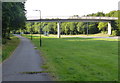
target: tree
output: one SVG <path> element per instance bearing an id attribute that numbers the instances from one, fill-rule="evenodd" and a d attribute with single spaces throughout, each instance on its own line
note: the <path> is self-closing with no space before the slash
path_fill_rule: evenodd
<path id="1" fill-rule="evenodd" d="M 48 26 L 47 22 L 46 25 L 45 23 L 42 30 L 47 33 L 50 32 L 50 27 L 51 29 L 50 24 Z"/>
<path id="2" fill-rule="evenodd" d="M 31 24 L 32 23 L 28 22 L 26 24 L 26 32 L 30 32 Z"/>
<path id="3" fill-rule="evenodd" d="M 61 33 L 64 34 L 65 32 L 65 28 L 66 24 L 67 23 L 63 22 L 61 24 Z"/>
<path id="4" fill-rule="evenodd" d="M 69 23 L 66 23 L 65 26 L 65 34 L 69 34 Z"/>
<path id="5" fill-rule="evenodd" d="M 21 29 L 24 29 L 25 27 L 25 23 L 26 19 L 25 14 L 24 3 L 20 2 L 6 2 L 8 3 L 3 2 L 2 5 L 2 21 L 3 19 L 2 26 L 2 37 L 5 38 L 10 39 L 10 32 L 13 31 Z"/>
<path id="6" fill-rule="evenodd" d="M 107 22 L 100 22 L 98 26 L 99 30 L 101 30 L 106 31 L 107 29 Z"/>
<path id="7" fill-rule="evenodd" d="M 84 22 L 79 22 L 77 25 L 77 30 L 79 33 L 83 33 L 84 31 L 84 26 L 83 28 Z"/>
<path id="8" fill-rule="evenodd" d="M 75 23 L 73 22 L 69 22 L 71 23 L 67 23 L 69 24 L 70 34 L 73 34 L 73 32 L 75 28 Z"/>
<path id="9" fill-rule="evenodd" d="M 53 29 L 54 35 L 57 31 L 57 23 L 53 23 Z"/>
<path id="10" fill-rule="evenodd" d="M 40 23 L 36 22 L 35 22 L 33 26 L 33 29 L 34 33 L 38 33 L 40 28 Z"/>
<path id="11" fill-rule="evenodd" d="M 97 27 L 98 25 L 97 21 L 96 23 L 94 22 L 89 22 L 88 24 L 89 30 L 89 34 L 94 34 L 99 32 L 99 28 Z"/>

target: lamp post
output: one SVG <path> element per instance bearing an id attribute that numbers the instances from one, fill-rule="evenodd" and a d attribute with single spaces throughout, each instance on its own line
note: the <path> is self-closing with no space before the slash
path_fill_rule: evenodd
<path id="1" fill-rule="evenodd" d="M 31 25 L 31 33 L 30 31 L 31 35 L 31 41 L 32 39 L 32 30 L 33 32 L 32 27 L 32 23 Z"/>
<path id="2" fill-rule="evenodd" d="M 87 21 L 87 36 L 89 33 L 89 23 Z"/>
<path id="3" fill-rule="evenodd" d="M 39 11 L 40 15 L 40 48 L 42 45 L 41 34 L 41 10 L 33 10 L 35 11 Z"/>

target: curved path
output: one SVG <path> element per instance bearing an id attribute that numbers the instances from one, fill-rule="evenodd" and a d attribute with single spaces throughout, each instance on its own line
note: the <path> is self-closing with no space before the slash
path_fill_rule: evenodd
<path id="1" fill-rule="evenodd" d="M 30 74 L 24 74 L 21 72 L 38 72 L 43 71 L 43 69 L 39 67 L 42 65 L 42 59 L 35 49 L 34 48 L 33 44 L 31 43 L 29 39 L 22 37 L 18 35 L 15 36 L 18 36 L 21 40 L 21 42 L 10 58 L 3 62 L 3 70 L 2 68 L 3 75 L 2 77 L 3 81 L 51 81 L 51 79 L 48 75 L 47 73 Z"/>

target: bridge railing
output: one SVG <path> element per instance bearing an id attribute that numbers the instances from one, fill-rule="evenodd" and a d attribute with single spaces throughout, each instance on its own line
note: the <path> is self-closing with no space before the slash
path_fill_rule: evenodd
<path id="1" fill-rule="evenodd" d="M 115 17 L 80 17 L 77 19 L 104 19 L 113 20 L 117 20 L 119 18 Z"/>
<path id="2" fill-rule="evenodd" d="M 118 20 L 118 17 L 96 17 L 90 16 L 78 17 L 74 17 L 70 16 L 72 17 L 68 16 L 44 16 L 46 17 L 42 17 L 42 19 L 97 19 L 110 20 Z M 35 17 L 37 16 L 33 16 L 31 17 L 27 17 L 28 21 L 30 19 L 39 19 L 39 16 Z"/>

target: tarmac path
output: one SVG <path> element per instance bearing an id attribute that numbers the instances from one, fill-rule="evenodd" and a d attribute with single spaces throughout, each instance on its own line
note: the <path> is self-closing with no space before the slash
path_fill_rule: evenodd
<path id="1" fill-rule="evenodd" d="M 41 57 L 34 48 L 34 46 L 29 39 L 23 37 L 19 35 L 15 35 L 18 36 L 21 40 L 21 41 L 19 45 L 11 56 L 6 60 L 2 63 L 2 81 L 51 81 L 51 79 L 49 75 L 47 74 L 49 73 L 45 73 L 29 74 L 23 74 L 23 72 L 38 72 L 43 71 L 43 69 L 39 67 L 43 65 L 42 64 L 43 62 Z"/>

